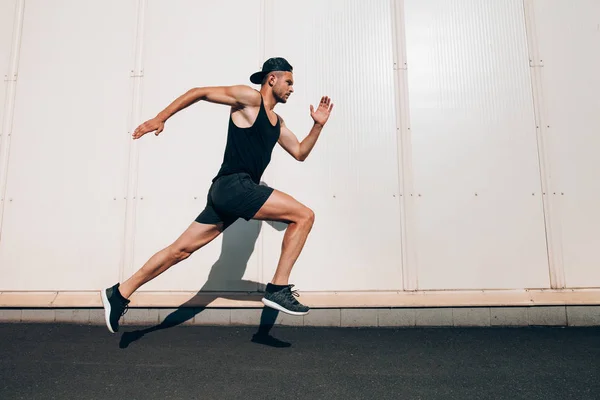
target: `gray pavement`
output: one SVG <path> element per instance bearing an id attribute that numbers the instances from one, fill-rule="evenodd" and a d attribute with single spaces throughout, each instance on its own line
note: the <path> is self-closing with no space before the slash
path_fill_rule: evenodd
<path id="1" fill-rule="evenodd" d="M 600 399 L 600 328 L 416 328 L 398 329 L 275 327 L 269 333 L 280 341 L 264 344 L 251 341 L 257 327 L 203 327 L 199 326 L 123 327 L 118 334 L 110 334 L 105 327 L 51 324 L 0 324 L 0 399 L 217 399 L 546 399 Z"/>

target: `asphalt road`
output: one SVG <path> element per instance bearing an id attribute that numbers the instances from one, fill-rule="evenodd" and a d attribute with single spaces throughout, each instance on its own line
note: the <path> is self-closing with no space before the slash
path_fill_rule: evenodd
<path id="1" fill-rule="evenodd" d="M 135 327 L 122 327 L 118 334 L 110 334 L 105 327 L 49 324 L 0 324 L 0 399 L 197 399 L 562 399 L 600 399 L 600 328 L 475 328 L 471 329 L 439 328 L 380 329 L 276 327 L 269 333 L 281 341 L 267 344 L 252 341 L 256 327 L 206 327 L 177 325 L 166 329 L 136 331 Z"/>

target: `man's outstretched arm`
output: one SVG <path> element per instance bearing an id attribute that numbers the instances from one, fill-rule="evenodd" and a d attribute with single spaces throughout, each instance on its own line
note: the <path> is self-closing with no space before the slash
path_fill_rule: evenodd
<path id="1" fill-rule="evenodd" d="M 328 119 L 333 107 L 329 97 L 324 96 L 315 111 L 311 104 L 310 110 L 314 123 L 308 135 L 300 143 L 297 138 L 287 127 L 281 118 L 281 131 L 278 143 L 293 157 L 299 161 L 304 161 L 308 156 L 314 147 L 321 132 Z"/>
<path id="2" fill-rule="evenodd" d="M 178 112 L 197 102 L 202 100 L 214 103 L 226 105 L 239 109 L 249 106 L 256 106 L 260 105 L 260 94 L 255 90 L 245 85 L 238 85 L 234 86 L 200 87 L 191 89 L 176 99 L 163 110 L 155 117 L 138 126 L 132 135 L 134 139 L 138 139 L 147 133 L 154 131 L 157 137 L 163 130 L 165 122 L 171 117 Z"/>

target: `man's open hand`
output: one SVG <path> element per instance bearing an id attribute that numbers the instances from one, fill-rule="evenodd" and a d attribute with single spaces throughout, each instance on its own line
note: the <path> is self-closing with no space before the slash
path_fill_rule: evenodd
<path id="1" fill-rule="evenodd" d="M 154 118 L 145 122 L 136 128 L 132 136 L 134 140 L 138 139 L 147 133 L 155 131 L 155 135 L 157 136 L 163 131 L 164 127 L 164 122 L 156 118 Z"/>
<path id="2" fill-rule="evenodd" d="M 331 99 L 327 96 L 323 96 L 315 112 L 313 105 L 310 105 L 311 116 L 316 123 L 322 126 L 324 126 L 328 119 L 333 108 L 333 103 L 331 103 Z"/>

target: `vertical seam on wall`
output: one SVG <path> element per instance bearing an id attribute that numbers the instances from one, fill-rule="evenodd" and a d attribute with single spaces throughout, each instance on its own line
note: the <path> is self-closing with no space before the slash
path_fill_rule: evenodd
<path id="1" fill-rule="evenodd" d="M 565 281 L 564 266 L 562 254 L 561 229 L 557 215 L 558 206 L 551 196 L 552 187 L 551 176 L 551 165 L 546 151 L 544 134 L 546 130 L 544 126 L 546 120 L 544 111 L 543 84 L 541 77 L 542 60 L 539 53 L 534 13 L 534 0 L 523 0 L 523 7 L 529 57 L 531 84 L 538 153 L 538 160 L 541 188 L 542 206 L 543 212 L 550 285 L 554 289 L 565 288 Z"/>
<path id="2" fill-rule="evenodd" d="M 268 0 L 260 0 L 259 29 L 259 59 L 257 64 L 257 70 L 260 70 L 266 54 L 266 34 L 267 12 Z M 258 227 L 259 231 L 258 241 L 259 241 L 257 257 L 257 279 L 256 290 L 260 292 L 260 287 L 263 282 L 265 277 L 264 268 L 264 252 L 265 242 L 264 238 L 265 232 L 262 228 L 263 221 L 257 221 L 259 225 Z"/>
<path id="3" fill-rule="evenodd" d="M 12 41 L 8 74 L 6 78 L 6 92 L 3 118 L 0 134 L 0 158 L 1 162 L 0 166 L 0 241 L 2 237 L 3 218 L 6 201 L 6 196 L 10 151 L 10 147 L 15 106 L 17 79 L 19 66 L 22 37 L 22 31 L 24 19 L 25 0 L 19 0 L 15 6 Z"/>
<path id="4" fill-rule="evenodd" d="M 401 250 L 403 290 L 414 291 L 418 289 L 418 266 L 416 260 L 416 249 L 412 244 L 414 229 L 414 205 L 412 197 L 407 194 L 413 192 L 412 150 L 410 137 L 409 118 L 409 102 L 407 79 L 406 40 L 404 25 L 404 0 L 391 0 L 393 48 L 394 70 L 396 109 L 396 122 L 398 185 L 399 190 L 398 199 L 401 230 Z"/>
<path id="5" fill-rule="evenodd" d="M 124 235 L 124 245 L 121 262 L 119 270 L 119 281 L 125 280 L 125 271 L 131 270 L 133 262 L 133 254 L 135 243 L 135 224 L 137 200 L 138 168 L 138 164 L 139 156 L 138 147 L 132 140 L 131 135 L 139 119 L 141 112 L 141 88 L 143 76 L 142 60 L 143 60 L 144 25 L 147 0 L 138 0 L 136 14 L 136 28 L 134 50 L 134 66 L 131 72 L 132 84 L 132 91 L 129 128 L 127 139 L 129 143 L 129 153 L 128 174 L 126 201 L 126 205 Z"/>

